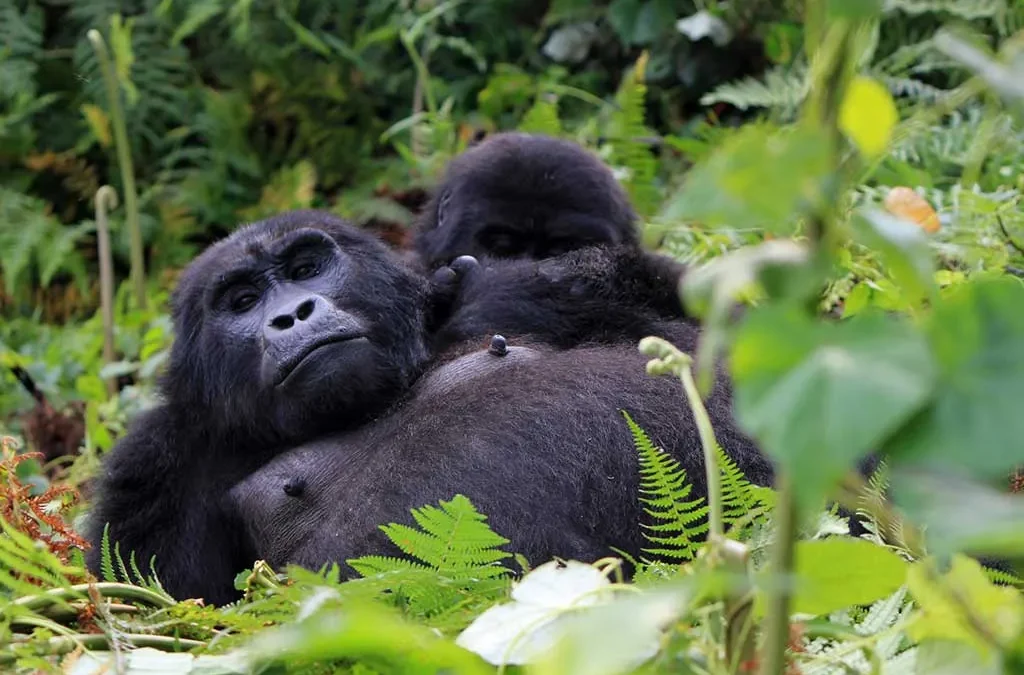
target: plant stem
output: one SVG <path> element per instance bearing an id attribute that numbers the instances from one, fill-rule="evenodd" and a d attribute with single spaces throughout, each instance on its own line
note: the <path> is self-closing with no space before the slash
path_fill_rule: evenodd
<path id="1" fill-rule="evenodd" d="M 709 509 L 709 540 L 713 548 L 719 544 L 724 535 L 722 508 L 721 478 L 715 449 L 717 445 L 712 424 L 693 377 L 690 366 L 681 369 L 680 377 L 698 428 L 704 455 L 704 461 L 706 476 L 706 486 Z"/>
<path id="2" fill-rule="evenodd" d="M 155 607 L 164 608 L 174 606 L 174 602 L 166 597 L 149 589 L 117 582 L 102 582 L 93 584 L 86 583 L 73 585 L 69 587 L 52 589 L 36 595 L 25 596 L 15 600 L 13 604 L 27 609 L 38 610 L 51 604 L 63 602 L 78 598 L 89 592 L 90 587 L 94 587 L 99 594 L 104 597 L 115 597 L 142 602 Z"/>
<path id="3" fill-rule="evenodd" d="M 114 361 L 113 268 L 108 217 L 108 209 L 112 210 L 118 207 L 118 199 L 116 191 L 110 185 L 104 185 L 96 192 L 95 200 L 98 252 L 100 275 L 100 299 L 103 328 L 103 361 L 107 366 Z M 117 387 L 115 378 L 108 378 L 106 383 L 108 395 L 112 397 L 116 394 Z"/>
<path id="4" fill-rule="evenodd" d="M 57 655 L 69 653 L 81 646 L 88 650 L 96 650 L 109 647 L 109 640 L 106 634 L 75 634 L 51 638 L 47 642 L 45 650 L 49 655 Z M 205 643 L 195 640 L 167 636 L 122 634 L 118 637 L 136 647 L 150 647 L 166 651 L 184 651 L 203 646 Z M 15 662 L 17 657 L 13 654 L 7 653 L 0 653 L 0 664 L 9 664 Z"/>
<path id="5" fill-rule="evenodd" d="M 127 223 L 130 239 L 131 277 L 135 293 L 137 308 L 144 310 L 146 305 L 144 256 L 134 173 L 124 114 L 121 104 L 119 83 L 106 45 L 98 30 L 90 29 L 87 34 L 97 56 L 106 85 L 110 108 L 110 113 L 123 188 Z"/>
<path id="6" fill-rule="evenodd" d="M 774 518 L 776 530 L 773 548 L 772 570 L 776 583 L 770 594 L 767 609 L 767 623 L 764 636 L 764 652 L 761 671 L 762 675 L 782 675 L 785 667 L 785 653 L 789 638 L 790 593 L 789 579 L 794 559 L 794 542 L 796 531 L 796 509 L 792 484 L 788 474 L 781 474 L 779 478 L 778 500 Z"/>

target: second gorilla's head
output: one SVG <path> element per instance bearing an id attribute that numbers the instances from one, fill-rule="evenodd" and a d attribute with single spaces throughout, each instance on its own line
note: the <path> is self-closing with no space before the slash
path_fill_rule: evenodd
<path id="1" fill-rule="evenodd" d="M 447 263 L 460 255 L 501 258 L 547 258 L 590 245 L 637 243 L 636 218 L 628 197 L 607 166 L 597 156 L 568 140 L 508 131 L 490 137 L 451 161 L 443 180 L 419 219 L 413 245 L 421 261 L 430 269 Z"/>
<path id="2" fill-rule="evenodd" d="M 256 442 L 292 441 L 309 437 L 328 427 L 335 429 L 358 424 L 408 387 L 428 359 L 424 323 L 429 289 L 424 278 L 405 268 L 381 242 L 327 213 L 300 210 L 248 225 L 203 252 L 182 275 L 172 303 L 176 335 L 164 388 L 170 404 L 213 430 Z"/>

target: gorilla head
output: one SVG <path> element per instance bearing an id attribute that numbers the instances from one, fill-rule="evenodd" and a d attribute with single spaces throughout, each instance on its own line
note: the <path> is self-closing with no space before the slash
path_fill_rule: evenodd
<path id="1" fill-rule="evenodd" d="M 636 217 L 626 194 L 607 167 L 596 156 L 571 141 L 510 131 L 491 136 L 451 161 L 445 177 L 421 215 L 413 245 L 422 262 L 432 269 L 464 254 L 480 257 L 541 259 L 555 256 L 570 250 L 598 244 L 622 244 L 639 245 L 635 225 Z"/>
<path id="2" fill-rule="evenodd" d="M 323 212 L 299 211 L 245 227 L 203 252 L 183 274 L 172 302 L 176 332 L 165 389 L 170 401 L 202 412 L 203 418 L 232 432 L 249 429 L 257 440 L 309 436 L 328 418 L 335 427 L 356 422 L 412 381 L 428 357 L 424 334 L 425 308 L 429 290 L 425 279 L 400 266 L 378 264 L 388 254 L 376 239 Z"/>

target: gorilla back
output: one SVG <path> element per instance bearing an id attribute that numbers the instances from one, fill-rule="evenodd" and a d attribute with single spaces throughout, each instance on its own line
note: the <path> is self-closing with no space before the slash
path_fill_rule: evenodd
<path id="1" fill-rule="evenodd" d="M 682 463 L 695 487 L 694 496 L 705 493 L 702 448 L 677 379 L 648 376 L 635 346 L 584 346 L 567 352 L 536 347 L 501 356 L 501 350 L 468 354 L 437 369 L 418 382 L 409 401 L 381 420 L 351 433 L 327 438 L 288 451 L 242 481 L 229 495 L 259 556 L 274 565 L 294 563 L 313 568 L 365 554 L 396 552 L 377 527 L 387 522 L 410 522 L 410 509 L 463 493 L 489 517 L 491 525 L 534 564 L 559 556 L 590 561 L 612 553 L 613 546 L 636 556 L 643 546 L 639 527 L 643 514 L 638 498 L 638 459 L 621 410 L 626 410 L 654 441 Z M 718 386 L 707 404 L 721 443 L 754 483 L 769 484 L 772 467 L 732 425 L 724 385 Z M 679 345 L 692 350 L 696 329 Z"/>

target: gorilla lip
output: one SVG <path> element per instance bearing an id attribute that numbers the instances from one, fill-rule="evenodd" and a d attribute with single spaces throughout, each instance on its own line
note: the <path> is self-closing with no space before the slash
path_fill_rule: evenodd
<path id="1" fill-rule="evenodd" d="M 292 359 L 282 368 L 274 386 L 282 386 L 298 368 L 303 363 L 315 352 L 324 347 L 331 345 L 366 338 L 362 333 L 352 333 L 350 334 L 336 334 L 311 342 L 304 348 L 301 351 L 296 358 Z"/>

